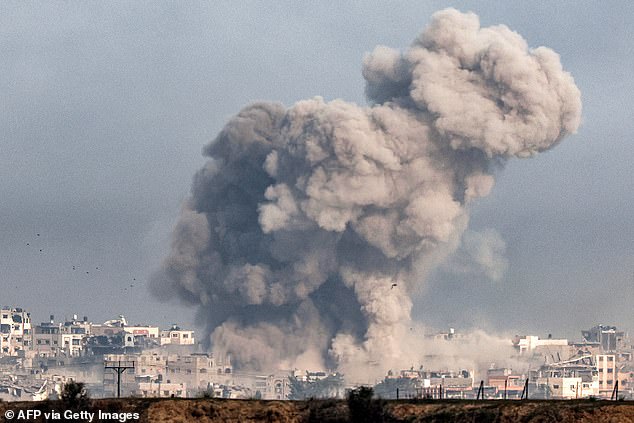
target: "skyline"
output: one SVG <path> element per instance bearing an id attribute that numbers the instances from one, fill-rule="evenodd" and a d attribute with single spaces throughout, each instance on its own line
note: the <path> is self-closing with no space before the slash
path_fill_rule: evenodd
<path id="1" fill-rule="evenodd" d="M 121 313 L 115 306 L 134 311 L 129 320 L 142 323 L 144 319 L 192 326 L 194 315 L 186 306 L 158 303 L 143 285 L 169 249 L 170 232 L 195 170 L 204 163 L 199 150 L 219 133 L 227 118 L 255 99 L 278 100 L 289 106 L 299 99 L 320 95 L 329 100 L 339 98 L 365 104 L 360 62 L 378 43 L 403 50 L 436 12 L 450 4 L 433 3 L 389 9 L 371 4 L 366 11 L 332 8 L 307 10 L 288 5 L 257 10 L 257 4 L 235 12 L 228 3 L 214 12 L 201 3 L 186 11 L 161 4 L 151 6 L 121 5 L 115 11 L 103 6 L 49 5 L 38 8 L 2 4 L 0 39 L 2 55 L 0 82 L 7 92 L 0 121 L 3 136 L 0 172 L 2 179 L 0 282 L 5 289 L 4 304 L 21 306 L 38 316 L 59 315 L 62 309 L 96 320 L 107 320 Z M 504 242 L 507 271 L 494 283 L 485 276 L 461 275 L 441 270 L 432 276 L 412 309 L 414 318 L 436 327 L 483 327 L 498 331 L 519 331 L 539 326 L 565 337 L 575 327 L 609 323 L 630 331 L 633 326 L 630 303 L 634 292 L 634 223 L 629 219 L 634 190 L 628 165 L 634 158 L 631 136 L 632 82 L 627 75 L 632 63 L 631 29 L 626 24 L 633 11 L 629 3 L 610 10 L 570 2 L 538 6 L 450 3 L 462 11 L 474 10 L 484 25 L 505 24 L 522 35 L 531 47 L 544 45 L 555 50 L 581 90 L 584 108 L 580 130 L 549 153 L 530 160 L 514 160 L 498 173 L 492 193 L 471 207 L 471 230 L 493 228 Z M 344 22 L 352 22 L 343 31 L 337 28 Z M 291 19 L 281 19 L 282 12 L 290 12 Z"/>

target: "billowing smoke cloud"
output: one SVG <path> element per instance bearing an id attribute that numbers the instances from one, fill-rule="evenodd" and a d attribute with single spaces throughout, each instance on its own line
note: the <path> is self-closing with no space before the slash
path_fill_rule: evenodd
<path id="1" fill-rule="evenodd" d="M 464 274 L 478 276 L 484 275 L 489 279 L 493 281 L 500 281 L 504 275 L 508 267 L 508 262 L 505 256 L 506 244 L 497 231 L 491 228 L 488 228 L 480 232 L 470 230 L 466 230 L 463 235 L 460 246 L 450 259 L 443 263 L 441 269 L 446 272 L 456 274 Z"/>
<path id="2" fill-rule="evenodd" d="M 528 157 L 552 147 L 579 126 L 581 107 L 580 94 L 570 74 L 562 70 L 558 55 L 547 48 L 529 49 L 521 36 L 502 25 L 481 29 L 477 15 L 449 9 L 436 13 L 427 29 L 404 52 L 381 46 L 365 57 L 362 70 L 371 107 L 362 107 L 339 100 L 325 102 L 320 97 L 301 101 L 289 108 L 274 103 L 257 103 L 244 108 L 203 151 L 210 161 L 198 172 L 174 233 L 172 252 L 152 281 L 157 293 L 166 298 L 177 296 L 198 307 L 200 316 L 206 320 L 214 349 L 231 352 L 236 362 L 255 369 L 282 367 L 335 367 L 353 372 L 358 364 L 384 362 L 381 372 L 399 362 L 414 363 L 416 350 L 409 347 L 412 301 L 410 296 L 428 271 L 456 249 L 467 226 L 469 202 L 490 192 L 494 183 L 493 172 L 512 157 Z M 486 252 L 480 257 L 486 265 Z"/>

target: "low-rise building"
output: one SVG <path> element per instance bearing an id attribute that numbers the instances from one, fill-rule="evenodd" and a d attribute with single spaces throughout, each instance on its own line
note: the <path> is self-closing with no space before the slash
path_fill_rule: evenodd
<path id="1" fill-rule="evenodd" d="M 169 344 L 174 345 L 195 345 L 194 331 L 190 330 L 184 330 L 177 326 L 178 325 L 173 325 L 170 329 L 166 330 L 161 330 L 160 335 L 160 345 L 165 345 Z"/>
<path id="2" fill-rule="evenodd" d="M 187 385 L 184 383 L 168 383 L 160 381 L 161 380 L 156 381 L 150 378 L 146 381 L 141 381 L 137 383 L 137 386 L 133 394 L 138 397 L 147 398 L 187 398 Z"/>
<path id="3" fill-rule="evenodd" d="M 516 349 L 518 349 L 520 354 L 523 354 L 528 352 L 532 352 L 538 349 L 543 349 L 555 347 L 562 348 L 562 347 L 566 348 L 570 345 L 567 339 L 554 339 L 550 335 L 545 339 L 539 338 L 539 336 L 531 335 L 526 335 L 524 336 L 516 336 L 512 342 Z M 555 361 L 559 361 L 568 357 L 567 356 L 555 358 Z"/>

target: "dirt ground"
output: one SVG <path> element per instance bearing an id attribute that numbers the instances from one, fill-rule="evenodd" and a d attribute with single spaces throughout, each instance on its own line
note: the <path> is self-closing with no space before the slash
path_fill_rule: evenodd
<path id="1" fill-rule="evenodd" d="M 579 423 L 634 423 L 634 403 L 601 401 L 385 401 L 377 401 L 369 409 L 350 413 L 345 400 L 277 401 L 205 399 L 104 399 L 73 405 L 56 401 L 34 402 L 0 402 L 0 414 L 6 422 L 44 422 L 48 421 L 63 422 L 67 421 L 78 422 L 89 421 L 92 412 L 92 422 L 241 422 L 413 422 L 449 422 L 544 423 L 548 422 Z M 27 415 L 25 410 L 37 410 L 42 414 L 34 418 L 34 411 Z M 71 419 L 64 417 L 67 412 L 77 413 Z M 44 414 L 57 411 L 57 416 L 50 414 L 48 420 Z M 6 414 L 9 410 L 14 413 L 12 418 L 7 417 L 12 413 Z M 114 413 L 107 416 L 102 413 Z"/>

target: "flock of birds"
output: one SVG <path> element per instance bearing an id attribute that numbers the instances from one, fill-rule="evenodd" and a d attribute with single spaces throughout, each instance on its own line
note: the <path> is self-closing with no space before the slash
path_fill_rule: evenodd
<path id="1" fill-rule="evenodd" d="M 26 246 L 39 250 L 39 253 L 44 253 L 44 249 L 41 242 L 37 242 L 41 239 L 41 233 L 36 233 L 36 239 L 26 242 Z M 136 277 L 132 277 L 130 282 L 129 287 L 124 287 L 123 290 L 127 292 L 130 287 L 130 289 L 135 287 Z M 73 272 L 79 272 L 81 267 L 79 264 L 72 264 L 71 268 Z M 94 270 L 99 272 L 102 271 L 102 266 L 95 266 Z M 90 270 L 85 270 L 85 275 L 90 275 Z M 92 266 L 89 268 L 92 269 Z"/>

